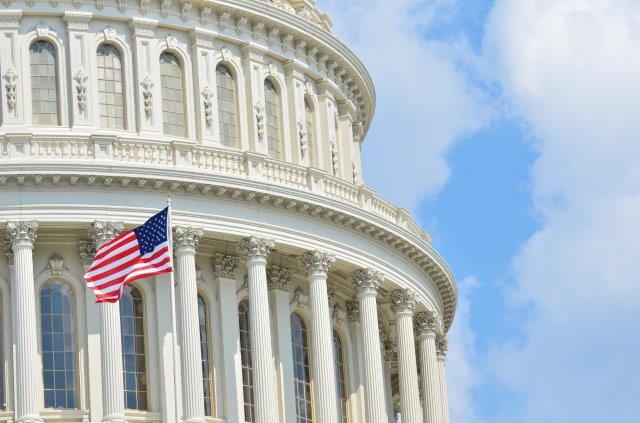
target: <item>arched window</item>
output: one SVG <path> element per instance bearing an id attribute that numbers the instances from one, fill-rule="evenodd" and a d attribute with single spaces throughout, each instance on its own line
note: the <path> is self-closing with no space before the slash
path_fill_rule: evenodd
<path id="1" fill-rule="evenodd" d="M 76 341 L 75 337 L 76 329 L 74 314 L 74 296 L 69 286 L 63 282 L 53 281 L 47 283 L 40 292 L 42 353 L 45 408 L 73 409 L 78 407 L 77 399 L 78 387 L 76 347 Z"/>
<path id="2" fill-rule="evenodd" d="M 280 101 L 280 96 L 272 82 L 267 78 L 264 83 L 266 118 L 268 146 L 268 155 L 273 158 L 280 159 L 282 158 L 281 144 Z"/>
<path id="3" fill-rule="evenodd" d="M 182 65 L 175 55 L 165 52 L 160 57 L 161 88 L 162 94 L 163 126 L 164 134 L 181 137 L 185 137 L 185 112 L 184 89 Z"/>
<path id="4" fill-rule="evenodd" d="M 124 102 L 123 79 L 123 65 L 120 51 L 115 46 L 108 44 L 101 44 L 97 50 L 98 89 L 99 96 L 100 123 L 102 128 L 124 129 Z"/>
<path id="5" fill-rule="evenodd" d="M 121 327 L 125 400 L 126 409 L 143 410 L 148 410 L 147 392 L 146 363 L 145 349 L 146 349 L 144 321 L 144 304 L 142 295 L 138 288 L 128 284 L 124 289 L 120 301 Z"/>
<path id="6" fill-rule="evenodd" d="M 237 147 L 238 143 L 237 105 L 236 88 L 236 84 L 233 76 L 227 66 L 219 63 L 216 68 L 216 81 L 217 91 L 218 113 L 219 129 L 220 143 L 225 146 L 233 147 Z"/>
<path id="7" fill-rule="evenodd" d="M 199 319 L 200 341 L 202 364 L 203 382 L 204 402 L 205 416 L 212 416 L 213 409 L 212 380 L 210 369 L 210 353 L 211 353 L 208 321 L 209 315 L 207 305 L 202 295 L 198 295 L 198 311 Z"/>
<path id="8" fill-rule="evenodd" d="M 292 333 L 292 342 L 294 373 L 296 408 L 296 423 L 312 423 L 312 409 L 311 388 L 310 384 L 311 380 L 310 374 L 308 341 L 306 324 L 300 315 L 294 312 L 290 317 L 290 321 Z"/>
<path id="9" fill-rule="evenodd" d="M 316 125 L 315 122 L 315 115 L 314 111 L 313 106 L 309 98 L 305 98 L 305 110 L 306 122 L 307 142 L 309 158 L 309 162 L 313 167 L 315 160 L 315 146 L 314 133 Z"/>
<path id="10" fill-rule="evenodd" d="M 339 333 L 334 328 L 333 335 L 334 359 L 335 366 L 336 384 L 338 402 L 340 423 L 347 423 L 347 399 L 345 363 L 345 354 L 342 339 Z"/>
<path id="11" fill-rule="evenodd" d="M 57 62 L 57 53 L 55 48 L 52 43 L 44 40 L 35 40 L 30 47 L 30 66 L 32 107 L 33 125 L 59 125 L 59 108 Z"/>
<path id="12" fill-rule="evenodd" d="M 252 359 L 249 320 L 249 303 L 248 299 L 243 299 L 238 306 L 240 337 L 240 346 L 242 370 L 243 390 L 245 418 L 245 422 L 254 422 L 254 403 L 253 390 L 254 388 L 252 370 Z"/>
<path id="13" fill-rule="evenodd" d="M 4 350 L 4 300 L 0 291 L 0 410 L 6 410 L 6 393 L 4 361 L 5 357 Z"/>

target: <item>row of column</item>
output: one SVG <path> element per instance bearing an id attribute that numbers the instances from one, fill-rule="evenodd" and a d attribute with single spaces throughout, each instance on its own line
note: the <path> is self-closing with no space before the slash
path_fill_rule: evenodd
<path id="1" fill-rule="evenodd" d="M 395 290 L 388 296 L 397 321 L 399 380 L 403 423 L 449 423 L 444 369 L 445 338 L 436 336 L 437 320 L 435 314 L 423 312 L 415 314 L 415 295 L 408 290 Z M 16 360 L 16 421 L 20 423 L 41 422 L 38 386 L 36 311 L 32 252 L 38 225 L 36 221 L 8 222 L 6 228 L 12 254 L 12 293 L 16 311 L 15 328 Z M 205 423 L 197 298 L 196 248 L 203 231 L 195 228 L 177 227 L 173 230 L 176 279 L 180 301 L 178 309 L 180 332 L 182 383 L 182 421 L 188 423 Z M 276 377 L 273 359 L 267 276 L 267 259 L 274 241 L 252 237 L 241 240 L 238 249 L 247 266 L 254 387 L 255 423 L 277 423 Z M 335 259 L 333 255 L 318 251 L 303 254 L 302 263 L 308 272 L 312 359 L 312 375 L 314 386 L 315 422 L 320 423 L 335 423 L 338 415 L 331 321 L 327 284 L 328 271 Z M 390 418 L 387 414 L 377 307 L 378 289 L 383 280 L 382 273 L 369 269 L 360 269 L 352 276 L 357 292 L 357 303 L 350 308 L 358 311 L 362 343 L 364 402 L 367 423 L 388 423 Z M 100 317 L 103 423 L 125 423 L 122 351 L 119 304 L 104 303 L 99 305 Z M 123 228 L 123 224 L 110 222 L 94 222 L 89 231 L 96 248 L 119 234 Z M 230 289 L 236 290 L 231 275 L 237 266 L 232 258 L 220 256 L 214 259 L 214 267 L 222 278 L 231 280 Z M 420 406 L 414 327 L 418 337 L 422 390 L 425 394 L 424 408 Z"/>

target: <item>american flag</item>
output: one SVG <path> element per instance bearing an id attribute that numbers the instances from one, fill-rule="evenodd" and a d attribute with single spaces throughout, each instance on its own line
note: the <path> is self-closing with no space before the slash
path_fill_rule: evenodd
<path id="1" fill-rule="evenodd" d="M 98 302 L 118 302 L 126 284 L 139 279 L 156 275 L 173 272 L 172 261 L 169 245 L 169 208 L 167 207 L 140 226 L 132 230 L 124 232 L 117 237 L 101 246 L 97 249 L 95 258 L 84 277 L 86 283 L 94 292 Z"/>

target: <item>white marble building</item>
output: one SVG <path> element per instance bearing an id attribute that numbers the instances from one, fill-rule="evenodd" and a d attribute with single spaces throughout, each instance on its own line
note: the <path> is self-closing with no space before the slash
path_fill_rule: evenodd
<path id="1" fill-rule="evenodd" d="M 359 59 L 331 33 L 331 19 L 316 8 L 314 0 L 2 0 L 0 7 L 0 221 L 5 253 L 0 259 L 0 422 L 126 422 L 389 423 L 401 413 L 403 423 L 449 422 L 444 370 L 446 335 L 454 316 L 457 294 L 453 273 L 406 211 L 388 203 L 362 184 L 360 150 L 375 108 L 375 87 Z M 97 245 L 138 224 L 165 206 L 169 193 L 173 198 L 177 331 L 172 330 L 170 280 L 167 275 L 131 284 L 119 305 L 98 305 L 81 279 Z"/>

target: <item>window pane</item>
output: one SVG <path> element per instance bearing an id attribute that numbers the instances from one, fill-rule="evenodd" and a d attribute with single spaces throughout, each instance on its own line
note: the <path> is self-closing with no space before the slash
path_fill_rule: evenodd
<path id="1" fill-rule="evenodd" d="M 298 313 L 292 313 L 290 319 L 292 334 L 292 346 L 293 354 L 294 376 L 297 423 L 312 423 L 312 404 L 310 382 L 309 353 L 306 324 Z"/>
<path id="2" fill-rule="evenodd" d="M 268 153 L 270 157 L 282 159 L 281 144 L 280 117 L 280 98 L 278 93 L 271 81 L 267 79 L 264 83 L 265 99 L 266 117 L 268 148 Z"/>
<path id="3" fill-rule="evenodd" d="M 61 282 L 56 281 L 47 283 L 43 288 L 40 295 L 41 315 L 41 336 L 43 359 L 43 375 L 45 394 L 45 408 L 72 409 L 76 408 L 77 389 L 76 362 L 75 316 L 73 315 L 74 301 L 73 294 L 69 286 Z"/>
<path id="4" fill-rule="evenodd" d="M 246 299 L 241 301 L 238 307 L 240 334 L 240 348 L 241 354 L 242 372 L 244 399 L 245 422 L 254 422 L 253 376 L 252 371 L 251 346 L 249 320 L 249 301 Z"/>
<path id="5" fill-rule="evenodd" d="M 208 309 L 203 297 L 198 294 L 198 309 L 200 333 L 200 342 L 202 359 L 203 381 L 204 402 L 205 414 L 207 416 L 212 416 L 213 402 L 212 394 L 213 388 L 213 381 L 211 377 L 210 366 L 210 343 L 208 327 Z"/>
<path id="6" fill-rule="evenodd" d="M 123 97 L 115 94 L 123 92 L 123 71 L 121 55 L 119 50 L 114 46 L 107 44 L 103 44 L 98 47 L 97 53 L 98 63 L 98 76 L 99 102 L 101 126 L 106 128 L 123 129 L 124 113 Z"/>
<path id="7" fill-rule="evenodd" d="M 336 385 L 339 411 L 340 423 L 347 423 L 347 396 L 345 372 L 344 357 L 344 350 L 342 340 L 338 332 L 334 329 L 333 334 L 334 360 L 336 379 Z"/>
<path id="8" fill-rule="evenodd" d="M 235 81 L 229 69 L 224 64 L 218 64 L 216 68 L 216 81 L 217 91 L 218 113 L 219 129 L 220 141 L 222 145 L 233 147 L 237 147 L 238 144 L 237 139 L 238 128 L 237 127 L 237 109 Z"/>
<path id="9" fill-rule="evenodd" d="M 129 285 L 124 288 L 120 303 L 123 355 L 123 376 L 125 391 L 125 405 L 127 409 L 147 410 L 147 395 L 146 372 L 144 317 L 144 307 L 142 295 L 136 287 Z"/>
<path id="10" fill-rule="evenodd" d="M 31 79 L 32 109 L 33 121 L 34 125 L 51 125 L 55 126 L 59 125 L 58 107 L 57 76 L 57 55 L 55 47 L 49 41 L 37 40 L 32 43 L 30 47 Z"/>
<path id="11" fill-rule="evenodd" d="M 185 116 L 183 76 L 181 64 L 173 54 L 164 52 L 160 58 L 161 83 L 162 97 L 163 123 L 164 134 L 169 135 L 183 137 L 185 136 Z"/>

